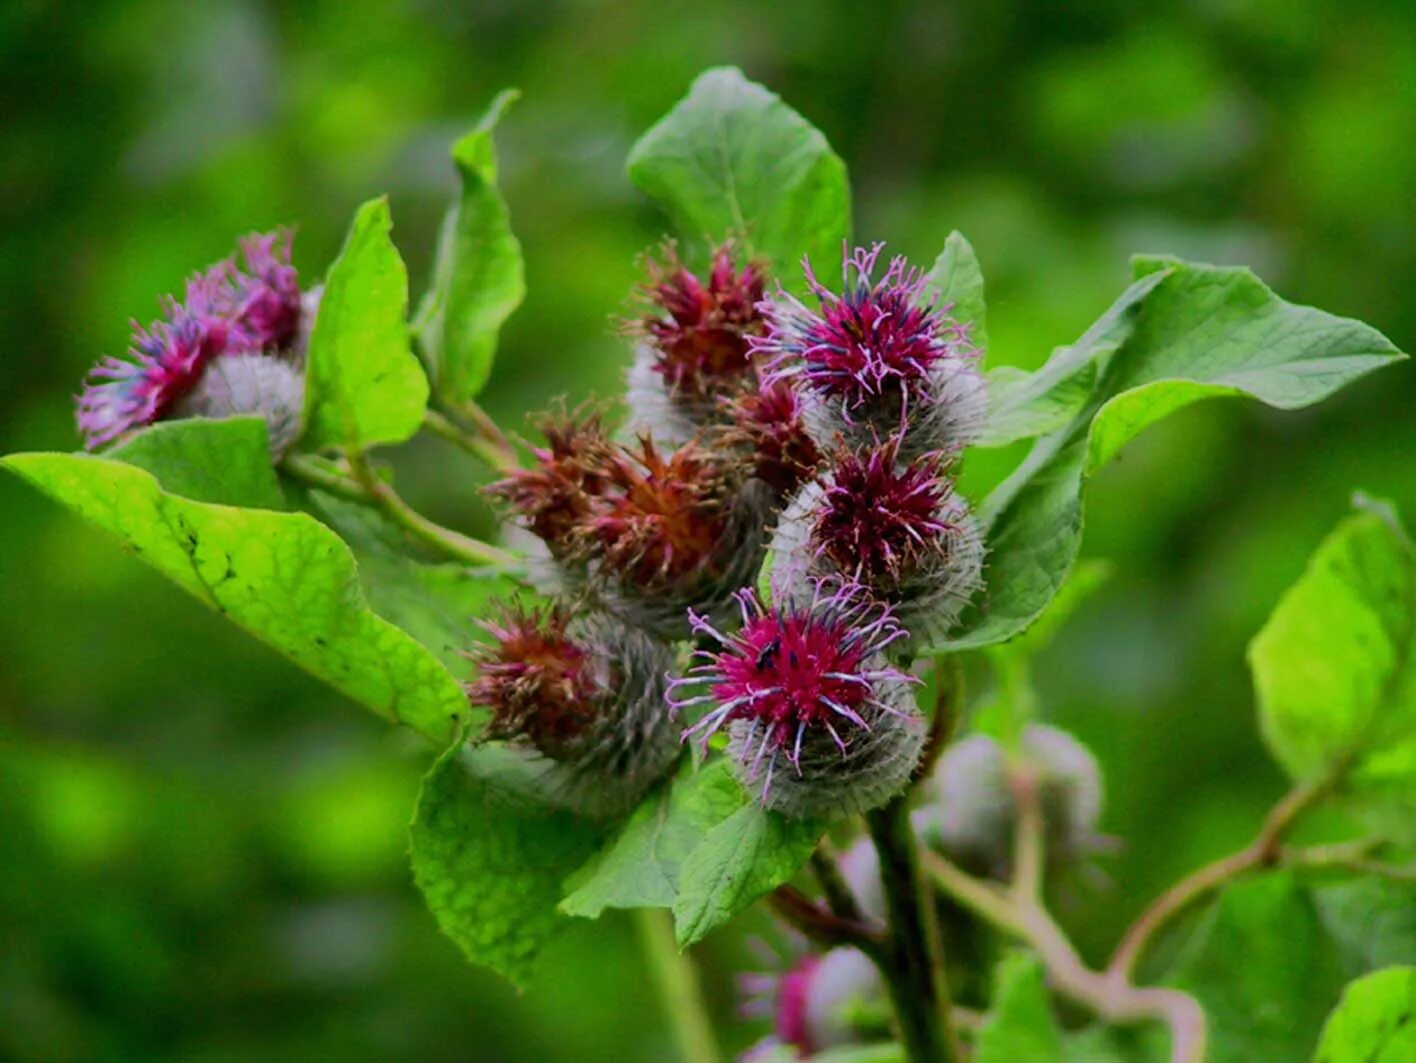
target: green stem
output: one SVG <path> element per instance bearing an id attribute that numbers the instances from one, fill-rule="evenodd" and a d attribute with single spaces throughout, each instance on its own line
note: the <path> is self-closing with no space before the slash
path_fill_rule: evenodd
<path id="1" fill-rule="evenodd" d="M 288 474 L 310 485 L 355 502 L 373 506 L 410 535 L 449 557 L 470 566 L 478 566 L 515 563 L 517 556 L 495 546 L 469 537 L 435 523 L 413 509 L 386 483 L 375 474 L 365 454 L 359 453 L 348 456 L 352 477 L 347 476 L 310 455 L 291 455 L 284 460 L 282 467 Z"/>
<path id="2" fill-rule="evenodd" d="M 720 1057 L 694 965 L 676 946 L 671 915 L 664 909 L 642 908 L 635 912 L 642 945 L 676 1043 L 681 1063 L 718 1063 Z"/>
<path id="3" fill-rule="evenodd" d="M 952 1027 L 950 1003 L 944 975 L 941 942 L 932 892 L 926 886 L 904 796 L 899 796 L 883 808 L 866 814 L 867 825 L 878 852 L 890 932 L 884 951 L 882 968 L 891 996 L 907 1057 L 913 1063 L 954 1063 L 959 1057 Z"/>
<path id="4" fill-rule="evenodd" d="M 425 412 L 424 425 L 435 434 L 475 456 L 497 472 L 508 473 L 514 471 L 520 467 L 516 452 L 508 440 L 483 412 L 482 416 L 496 432 L 495 437 L 489 436 L 485 430 L 465 431 L 451 419 L 436 411 L 430 409 Z"/>

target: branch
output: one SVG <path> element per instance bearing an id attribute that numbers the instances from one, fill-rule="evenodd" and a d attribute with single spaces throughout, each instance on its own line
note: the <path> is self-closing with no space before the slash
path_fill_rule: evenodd
<path id="1" fill-rule="evenodd" d="M 884 944 L 884 936 L 878 928 L 866 922 L 843 918 L 826 909 L 791 885 L 781 885 L 768 895 L 767 902 L 779 916 L 815 944 L 825 949 L 840 947 L 854 947 L 879 962 Z"/>
<path id="2" fill-rule="evenodd" d="M 478 408 L 482 422 L 473 422 L 477 427 L 472 431 L 465 430 L 450 418 L 432 409 L 425 411 L 424 424 L 430 431 L 478 458 L 498 473 L 509 473 L 520 468 L 519 458 L 513 445 L 489 417 Z"/>
<path id="3" fill-rule="evenodd" d="M 832 912 L 837 916 L 848 921 L 864 923 L 866 919 L 855 895 L 836 862 L 829 842 L 823 839 L 811 856 L 811 864 Z"/>
<path id="4" fill-rule="evenodd" d="M 1115 980 L 1126 981 L 1131 979 L 1147 947 L 1164 927 L 1196 902 L 1231 881 L 1254 870 L 1278 864 L 1283 856 L 1282 842 L 1301 816 L 1326 795 L 1335 781 L 1334 776 L 1298 785 L 1282 798 L 1271 810 L 1253 841 L 1245 848 L 1199 869 L 1177 883 L 1155 900 L 1127 930 L 1108 964 L 1108 975 Z"/>
<path id="5" fill-rule="evenodd" d="M 965 678 L 961 659 L 956 653 L 934 658 L 933 665 L 938 682 L 934 709 L 924 748 L 912 777 L 912 782 L 917 782 L 929 776 L 952 737 L 965 703 Z"/>
<path id="6" fill-rule="evenodd" d="M 308 455 L 291 455 L 284 460 L 281 468 L 296 479 L 349 500 L 373 506 L 409 534 L 456 561 L 472 566 L 513 563 L 518 559 L 514 554 L 439 525 L 420 514 L 410 506 L 386 483 L 377 477 L 363 452 L 348 455 L 352 478 Z"/>

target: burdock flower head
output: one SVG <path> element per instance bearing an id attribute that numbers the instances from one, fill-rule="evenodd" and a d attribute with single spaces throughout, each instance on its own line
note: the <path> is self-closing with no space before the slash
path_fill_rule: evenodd
<path id="1" fill-rule="evenodd" d="M 746 454 L 755 478 L 766 485 L 781 498 L 789 497 L 814 471 L 821 461 L 820 451 L 808 432 L 803 421 L 801 400 L 795 390 L 783 382 L 777 381 L 745 389 L 723 402 L 731 423 L 723 430 L 725 446 L 739 448 Z"/>
<path id="2" fill-rule="evenodd" d="M 762 305 L 767 319 L 767 333 L 750 340 L 755 353 L 764 360 L 766 378 L 794 382 L 807 405 L 807 424 L 821 445 L 830 446 L 839 435 L 854 446 L 901 432 L 906 454 L 959 449 L 973 438 L 985 414 L 982 378 L 977 367 L 978 353 L 969 343 L 968 329 L 949 316 L 948 309 L 927 298 L 927 276 L 897 255 L 877 281 L 874 276 L 883 243 L 843 255 L 843 290 L 839 295 L 822 285 L 804 260 L 807 281 L 820 306 L 815 310 L 782 289 Z"/>
<path id="3" fill-rule="evenodd" d="M 157 421 L 174 416 L 223 416 L 235 413 L 262 413 L 272 424 L 273 451 L 281 451 L 294 434 L 289 425 L 291 408 L 299 410 L 304 394 L 291 395 L 292 382 L 250 390 L 217 384 L 220 394 L 210 403 L 198 394 L 194 403 L 185 406 L 183 401 L 200 392 L 210 363 L 223 357 L 251 354 L 277 356 L 285 354 L 301 329 L 301 296 L 294 267 L 289 263 L 290 234 L 283 231 L 243 239 L 244 270 L 233 259 L 223 260 L 187 281 L 183 302 L 169 297 L 162 301 L 163 317 L 144 328 L 134 322 L 132 343 L 126 358 L 106 357 L 92 370 L 77 404 L 78 427 L 90 450 Z M 221 398 L 250 396 L 255 404 L 228 408 Z M 259 400 L 278 397 L 280 409 L 268 410 Z"/>
<path id="4" fill-rule="evenodd" d="M 605 473 L 614 449 L 599 413 L 584 407 L 578 410 L 545 416 L 539 424 L 547 445 L 533 451 L 534 467 L 518 470 L 488 488 L 488 493 L 506 500 L 525 527 L 545 543 L 553 558 L 564 560 L 580 549 L 579 534 L 582 525 L 590 519 L 595 498 L 604 491 L 608 481 Z"/>
<path id="5" fill-rule="evenodd" d="M 741 974 L 739 980 L 745 1017 L 771 1019 L 772 1033 L 740 1058 L 745 1063 L 785 1058 L 806 1058 L 832 1048 L 862 1043 L 871 1034 L 883 1035 L 887 1032 L 884 984 L 876 966 L 864 953 L 852 948 L 841 948 L 822 954 L 804 953 L 786 964 L 764 947 L 762 961 L 769 970 Z"/>
<path id="6" fill-rule="evenodd" d="M 733 247 L 725 243 L 714 250 L 706 277 L 699 277 L 682 262 L 673 243 L 666 244 L 661 259 L 648 259 L 649 282 L 642 290 L 646 313 L 627 323 L 627 331 L 639 338 L 629 375 L 627 396 L 636 429 L 653 433 L 661 442 L 676 444 L 688 440 L 697 428 L 719 417 L 718 399 L 751 383 L 749 338 L 763 329 L 759 306 L 764 294 L 763 271 L 753 262 L 737 268 Z"/>
<path id="7" fill-rule="evenodd" d="M 925 455 L 903 462 L 898 435 L 861 452 L 841 451 L 823 476 L 805 486 L 783 513 L 772 542 L 775 555 L 774 582 L 788 587 L 807 577 L 840 572 L 893 605 L 900 622 L 918 639 L 946 634 L 979 588 L 984 550 L 976 523 L 937 455 Z"/>
<path id="8" fill-rule="evenodd" d="M 469 654 L 479 665 L 478 677 L 466 686 L 470 704 L 489 707 L 493 715 L 484 736 L 531 750 L 547 762 L 546 782 L 551 796 L 581 814 L 594 817 L 615 816 L 634 806 L 643 793 L 670 770 L 678 755 L 679 742 L 665 705 L 666 671 L 673 659 L 670 648 L 601 614 L 575 619 L 566 607 L 554 605 L 539 609 L 507 608 L 501 620 L 484 625 L 492 640 Z"/>
<path id="9" fill-rule="evenodd" d="M 791 817 L 838 816 L 877 808 L 905 787 L 923 746 L 923 722 L 914 705 L 910 676 L 887 662 L 886 649 L 907 636 L 886 608 L 875 604 L 857 585 L 820 579 L 808 593 L 767 608 L 751 589 L 738 592 L 742 626 L 728 637 L 701 616 L 692 616 L 695 633 L 719 647 L 697 649 L 687 674 L 671 683 L 671 702 L 679 711 L 711 706 L 683 735 L 705 741 L 726 726 L 730 734 L 729 751 L 739 780 L 758 791 L 762 804 Z"/>

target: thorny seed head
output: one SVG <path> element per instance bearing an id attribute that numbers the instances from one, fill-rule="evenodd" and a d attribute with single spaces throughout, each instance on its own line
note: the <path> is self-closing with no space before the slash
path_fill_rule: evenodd
<path id="1" fill-rule="evenodd" d="M 614 447 L 605 431 L 600 413 L 585 409 L 546 416 L 539 425 L 548 444 L 534 451 L 535 467 L 514 471 L 510 476 L 487 487 L 488 493 L 506 500 L 531 532 L 544 541 L 556 557 L 564 557 L 574 552 L 581 527 L 591 516 L 594 500 L 608 484 L 606 469 Z"/>
<path id="2" fill-rule="evenodd" d="M 790 386 L 779 381 L 742 390 L 723 402 L 732 423 L 725 431 L 727 446 L 741 445 L 750 455 L 754 475 L 784 498 L 811 475 L 821 461 L 821 454 L 803 424 L 800 398 Z"/>
<path id="3" fill-rule="evenodd" d="M 763 306 L 768 331 L 751 341 L 754 353 L 763 356 L 769 380 L 798 380 L 821 395 L 840 399 L 847 414 L 886 399 L 897 402 L 901 421 L 915 403 L 928 401 L 931 375 L 939 363 L 972 355 L 965 329 L 936 302 L 924 301 L 927 276 L 900 256 L 892 258 L 879 280 L 873 278 L 884 244 L 878 243 L 843 253 L 843 291 L 838 295 L 819 282 L 806 259 L 802 266 L 820 308 L 813 310 L 781 288 Z"/>
<path id="4" fill-rule="evenodd" d="M 724 635 L 699 614 L 689 614 L 694 632 L 717 643 L 718 649 L 699 648 L 686 675 L 670 683 L 670 702 L 678 711 L 705 704 L 713 706 L 683 734 L 704 741 L 730 724 L 741 779 L 759 784 L 762 803 L 792 816 L 814 815 L 830 808 L 848 812 L 879 806 L 904 784 L 920 749 L 908 693 L 912 678 L 887 662 L 884 653 L 907 635 L 887 609 L 870 600 L 856 584 L 816 580 L 810 596 L 767 608 L 751 588 L 737 592 L 743 625 L 732 636 Z M 695 686 L 702 691 L 686 698 L 677 694 Z"/>
<path id="5" fill-rule="evenodd" d="M 234 259 L 226 259 L 187 280 L 182 303 L 169 296 L 162 300 L 163 317 L 144 328 L 133 322 L 133 337 L 126 358 L 104 357 L 91 371 L 77 405 L 78 428 L 90 450 L 172 414 L 178 402 L 196 386 L 211 359 L 222 355 L 252 352 L 280 353 L 294 338 L 299 324 L 300 296 L 295 268 L 289 263 L 290 233 L 283 231 L 247 236 L 241 243 L 246 269 L 238 268 Z"/>
<path id="6" fill-rule="evenodd" d="M 505 740 L 523 738 L 552 760 L 565 758 L 599 716 L 605 691 L 595 676 L 587 649 L 569 636 L 570 612 L 560 605 L 526 609 L 518 605 L 508 606 L 502 619 L 482 624 L 493 640 L 468 654 L 478 663 L 478 676 L 465 687 L 471 704 L 488 707 L 493 714 L 485 736 Z"/>
<path id="7" fill-rule="evenodd" d="M 672 394 L 696 400 L 735 387 L 749 368 L 749 337 L 760 332 L 762 321 L 758 307 L 764 295 L 764 278 L 760 267 L 751 261 L 740 269 L 736 268 L 732 244 L 723 244 L 714 250 L 706 279 L 698 277 L 685 266 L 672 242 L 664 246 L 661 260 L 648 259 L 649 282 L 642 291 L 649 311 L 628 326 L 630 331 L 647 337 L 653 352 L 652 367 Z"/>
<path id="8" fill-rule="evenodd" d="M 588 545 L 587 554 L 598 558 L 624 582 L 645 587 L 698 575 L 717 557 L 730 519 L 732 497 L 730 473 L 714 455 L 693 441 L 667 454 L 659 450 L 648 437 L 642 437 L 635 448 L 615 448 L 604 467 L 605 489 L 593 499 L 589 518 L 580 525 L 579 536 Z"/>
<path id="9" fill-rule="evenodd" d="M 936 456 L 926 456 L 907 463 L 899 461 L 899 437 L 894 437 L 866 451 L 840 453 L 823 487 L 812 533 L 813 547 L 839 570 L 873 584 L 883 578 L 897 580 L 902 571 L 917 567 L 922 555 L 943 550 L 950 535 L 960 531 L 943 513 L 943 504 L 952 494 L 952 485 L 942 472 Z"/>

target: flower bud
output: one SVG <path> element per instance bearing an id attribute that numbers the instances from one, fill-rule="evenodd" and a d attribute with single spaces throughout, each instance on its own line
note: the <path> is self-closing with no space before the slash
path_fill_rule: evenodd
<path id="1" fill-rule="evenodd" d="M 838 573 L 864 586 L 876 597 L 891 604 L 899 621 L 916 639 L 929 640 L 947 634 L 980 587 L 984 548 L 975 520 L 934 455 L 924 455 L 906 463 L 900 460 L 898 435 L 861 453 L 841 452 L 820 479 L 806 485 L 781 515 L 772 543 L 774 586 L 791 587 L 809 578 Z"/>
<path id="2" fill-rule="evenodd" d="M 301 371 L 286 361 L 258 353 L 226 355 L 212 361 L 194 389 L 177 402 L 173 410 L 177 416 L 219 418 L 247 414 L 260 414 L 266 421 L 272 458 L 277 462 L 299 436 L 302 429 L 304 397 L 304 379 Z"/>
<path id="3" fill-rule="evenodd" d="M 772 1051 L 785 1049 L 805 1058 L 828 1049 L 862 1043 L 864 1033 L 871 1032 L 877 1018 L 887 1009 L 884 983 L 874 963 L 856 948 L 838 948 L 822 955 L 810 954 L 801 957 L 788 969 L 779 973 L 757 973 L 740 976 L 745 998 L 744 1013 L 771 1019 L 774 1033 L 743 1056 L 744 1061 L 769 1058 Z"/>
<path id="4" fill-rule="evenodd" d="M 801 484 L 810 477 L 822 460 L 819 449 L 806 429 L 800 399 L 795 390 L 785 383 L 759 383 L 724 400 L 723 405 L 729 424 L 722 430 L 724 446 L 743 451 L 755 478 L 771 489 L 778 499 L 789 498 Z"/>
<path id="5" fill-rule="evenodd" d="M 743 626 L 731 636 L 723 635 L 702 616 L 692 615 L 694 632 L 719 644 L 717 651 L 699 648 L 687 674 L 671 683 L 671 704 L 680 710 L 700 705 L 714 706 L 684 732 L 705 742 L 726 726 L 735 775 L 744 786 L 757 790 L 762 805 L 794 818 L 849 815 L 879 807 L 905 787 L 922 749 L 925 726 L 914 704 L 910 676 L 886 661 L 886 649 L 907 636 L 886 608 L 876 604 L 855 585 L 818 581 L 810 594 L 767 609 L 750 589 L 737 592 Z M 703 691 L 685 699 L 677 696 L 696 687 Z"/>
<path id="6" fill-rule="evenodd" d="M 978 353 L 969 343 L 967 327 L 948 316 L 947 308 L 924 300 L 927 276 L 900 256 L 892 259 L 879 281 L 872 279 L 883 244 L 858 249 L 843 259 L 843 293 L 837 294 L 824 287 L 804 261 L 805 277 L 820 306 L 815 311 L 781 288 L 762 305 L 767 321 L 766 334 L 752 339 L 753 353 L 763 360 L 767 380 L 791 381 L 801 394 L 807 427 L 820 447 L 829 448 L 841 440 L 853 448 L 902 432 L 901 451 L 906 458 L 937 451 L 955 452 L 976 437 L 986 412 L 983 380 L 977 366 Z"/>
<path id="7" fill-rule="evenodd" d="M 972 872 L 1004 879 L 1009 875 L 1017 811 L 1009 780 L 1009 756 L 993 737 L 977 733 L 948 747 L 926 786 L 928 801 L 915 814 L 915 824 L 923 839 Z M 1017 754 L 1037 777 L 1045 826 L 1045 839 L 1050 868 L 1080 860 L 1104 847 L 1104 838 L 1097 832 L 1104 798 L 1100 767 L 1091 752 L 1071 735 L 1050 725 L 1030 724 L 1022 732 Z"/>
<path id="8" fill-rule="evenodd" d="M 651 434 L 663 444 L 676 446 L 688 441 L 700 427 L 721 419 L 719 400 L 751 382 L 748 337 L 761 331 L 762 322 L 758 306 L 764 291 L 763 274 L 753 262 L 737 270 L 731 245 L 721 245 L 713 253 L 707 278 L 699 278 L 684 265 L 672 243 L 666 245 L 661 260 L 648 259 L 649 282 L 643 290 L 646 314 L 628 324 L 626 330 L 640 338 L 629 374 L 627 397 L 631 412 L 631 429 L 638 434 Z"/>
<path id="9" fill-rule="evenodd" d="M 680 752 L 676 731 L 666 707 L 666 672 L 672 665 L 672 649 L 600 613 L 574 620 L 564 607 L 552 606 L 539 611 L 510 607 L 501 621 L 484 625 L 493 640 L 469 654 L 479 665 L 478 677 L 466 686 L 470 704 L 490 707 L 493 716 L 483 737 L 511 742 L 546 760 L 545 781 L 550 796 L 575 812 L 594 818 L 614 817 L 631 809 L 648 789 L 670 772 Z"/>

